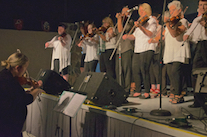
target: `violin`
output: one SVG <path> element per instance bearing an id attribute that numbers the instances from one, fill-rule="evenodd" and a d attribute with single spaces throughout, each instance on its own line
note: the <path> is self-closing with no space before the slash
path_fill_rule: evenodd
<path id="1" fill-rule="evenodd" d="M 173 27 L 184 17 L 184 15 L 188 8 L 188 5 L 184 10 L 182 15 L 181 16 L 181 12 L 176 16 L 171 17 L 169 20 L 168 19 L 166 23 L 169 22 L 172 28 Z"/>
<path id="2" fill-rule="evenodd" d="M 180 15 L 176 15 L 178 16 L 174 16 L 170 18 L 168 22 L 169 22 L 172 27 L 176 25 L 180 20 L 181 19 Z"/>
<path id="3" fill-rule="evenodd" d="M 67 34 L 65 32 L 60 35 L 58 35 L 64 38 Z"/>
<path id="4" fill-rule="evenodd" d="M 150 19 L 149 18 L 146 14 L 145 16 L 138 20 L 138 23 L 141 24 L 142 27 L 145 23 L 148 23 L 146 22 Z"/>
<path id="5" fill-rule="evenodd" d="M 102 26 L 98 28 L 98 31 L 102 31 L 104 34 L 107 30 L 108 29 Z"/>
<path id="6" fill-rule="evenodd" d="M 39 87 L 39 85 L 37 81 L 30 79 L 32 78 L 27 78 L 23 76 L 22 77 L 18 77 L 18 82 L 19 80 L 20 85 L 26 85 L 33 86 L 35 88 Z"/>
<path id="7" fill-rule="evenodd" d="M 96 33 L 88 33 L 81 38 L 80 38 L 79 42 L 80 41 L 88 37 L 92 38 L 95 34 Z"/>
<path id="8" fill-rule="evenodd" d="M 207 21 L 207 12 L 206 12 L 202 14 L 202 17 L 200 21 Z"/>
<path id="9" fill-rule="evenodd" d="M 91 34 L 88 33 L 84 36 L 87 37 L 92 37 L 96 34 L 94 33 L 89 33 Z"/>

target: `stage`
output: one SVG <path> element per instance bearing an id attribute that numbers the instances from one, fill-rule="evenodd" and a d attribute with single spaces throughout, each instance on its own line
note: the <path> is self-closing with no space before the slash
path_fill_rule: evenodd
<path id="1" fill-rule="evenodd" d="M 128 99 L 129 103 L 123 105 L 113 110 L 106 109 L 93 105 L 87 104 L 83 104 L 75 117 L 71 118 L 61 113 L 53 111 L 53 109 L 57 103 L 58 97 L 51 95 L 47 94 L 43 94 L 40 96 L 41 102 L 37 98 L 32 104 L 28 106 L 28 114 L 26 122 L 26 132 L 34 135 L 37 137 L 62 137 L 66 136 L 73 137 L 170 137 L 174 136 L 179 137 L 193 137 L 198 136 L 202 137 L 207 136 L 207 131 L 205 131 L 206 125 L 207 123 L 203 120 L 199 120 L 199 118 L 207 117 L 202 108 L 188 108 L 188 104 L 189 105 L 193 103 L 193 98 L 192 94 L 184 97 L 185 98 L 185 102 L 181 104 L 172 104 L 169 102 L 169 98 L 163 97 L 162 99 L 162 110 L 167 110 L 171 112 L 172 116 L 154 116 L 150 115 L 150 112 L 160 108 L 160 100 L 159 98 L 149 99 L 142 99 L 129 97 Z M 175 127 L 179 125 L 169 125 L 173 118 L 179 119 L 179 121 L 182 121 L 180 127 Z M 136 108 L 135 112 L 125 108 Z M 189 122 L 185 125 L 186 121 Z"/>

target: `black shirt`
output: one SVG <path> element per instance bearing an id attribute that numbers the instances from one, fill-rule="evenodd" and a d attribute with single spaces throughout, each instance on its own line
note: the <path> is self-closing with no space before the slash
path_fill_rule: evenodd
<path id="1" fill-rule="evenodd" d="M 21 134 L 22 128 L 26 118 L 27 112 L 27 105 L 33 102 L 33 97 L 31 94 L 27 94 L 16 78 L 12 75 L 10 71 L 6 69 L 3 69 L 0 73 L 0 137 L 17 137 L 21 136 Z"/>

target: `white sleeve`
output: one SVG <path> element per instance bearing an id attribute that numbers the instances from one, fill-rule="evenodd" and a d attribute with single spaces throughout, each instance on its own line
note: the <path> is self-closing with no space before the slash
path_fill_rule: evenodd
<path id="1" fill-rule="evenodd" d="M 72 41 L 72 39 L 70 35 L 68 34 L 67 35 L 66 34 L 67 38 L 65 41 L 66 43 L 65 48 L 70 49 Z"/>
<path id="2" fill-rule="evenodd" d="M 190 27 L 184 35 L 192 35 L 190 34 L 194 32 L 193 31 L 197 25 L 198 24 L 197 19 L 194 19 Z"/>
<path id="3" fill-rule="evenodd" d="M 57 39 L 57 36 L 55 36 L 55 38 L 54 36 L 52 40 L 48 41 L 49 45 L 48 47 L 50 48 L 54 47 L 54 43 Z"/>

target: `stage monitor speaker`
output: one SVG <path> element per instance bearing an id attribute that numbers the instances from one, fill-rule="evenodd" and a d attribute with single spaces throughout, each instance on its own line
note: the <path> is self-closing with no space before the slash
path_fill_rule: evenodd
<path id="1" fill-rule="evenodd" d="M 109 105 L 121 106 L 121 105 L 125 100 L 127 96 L 127 94 L 123 88 L 110 76 L 105 73 L 88 72 L 84 72 L 80 74 L 80 75 L 76 80 L 72 89 L 87 93 L 87 99 L 100 106 Z"/>
<path id="2" fill-rule="evenodd" d="M 42 80 L 43 84 L 43 89 L 46 93 L 55 95 L 59 95 L 64 91 L 69 91 L 69 90 L 71 87 L 71 85 L 65 80 L 56 72 L 51 70 L 41 70 L 37 77 L 38 80 Z"/>
<path id="3" fill-rule="evenodd" d="M 197 68 L 192 70 L 193 75 L 196 75 L 197 79 L 196 78 L 195 93 L 207 93 L 207 68 Z"/>

